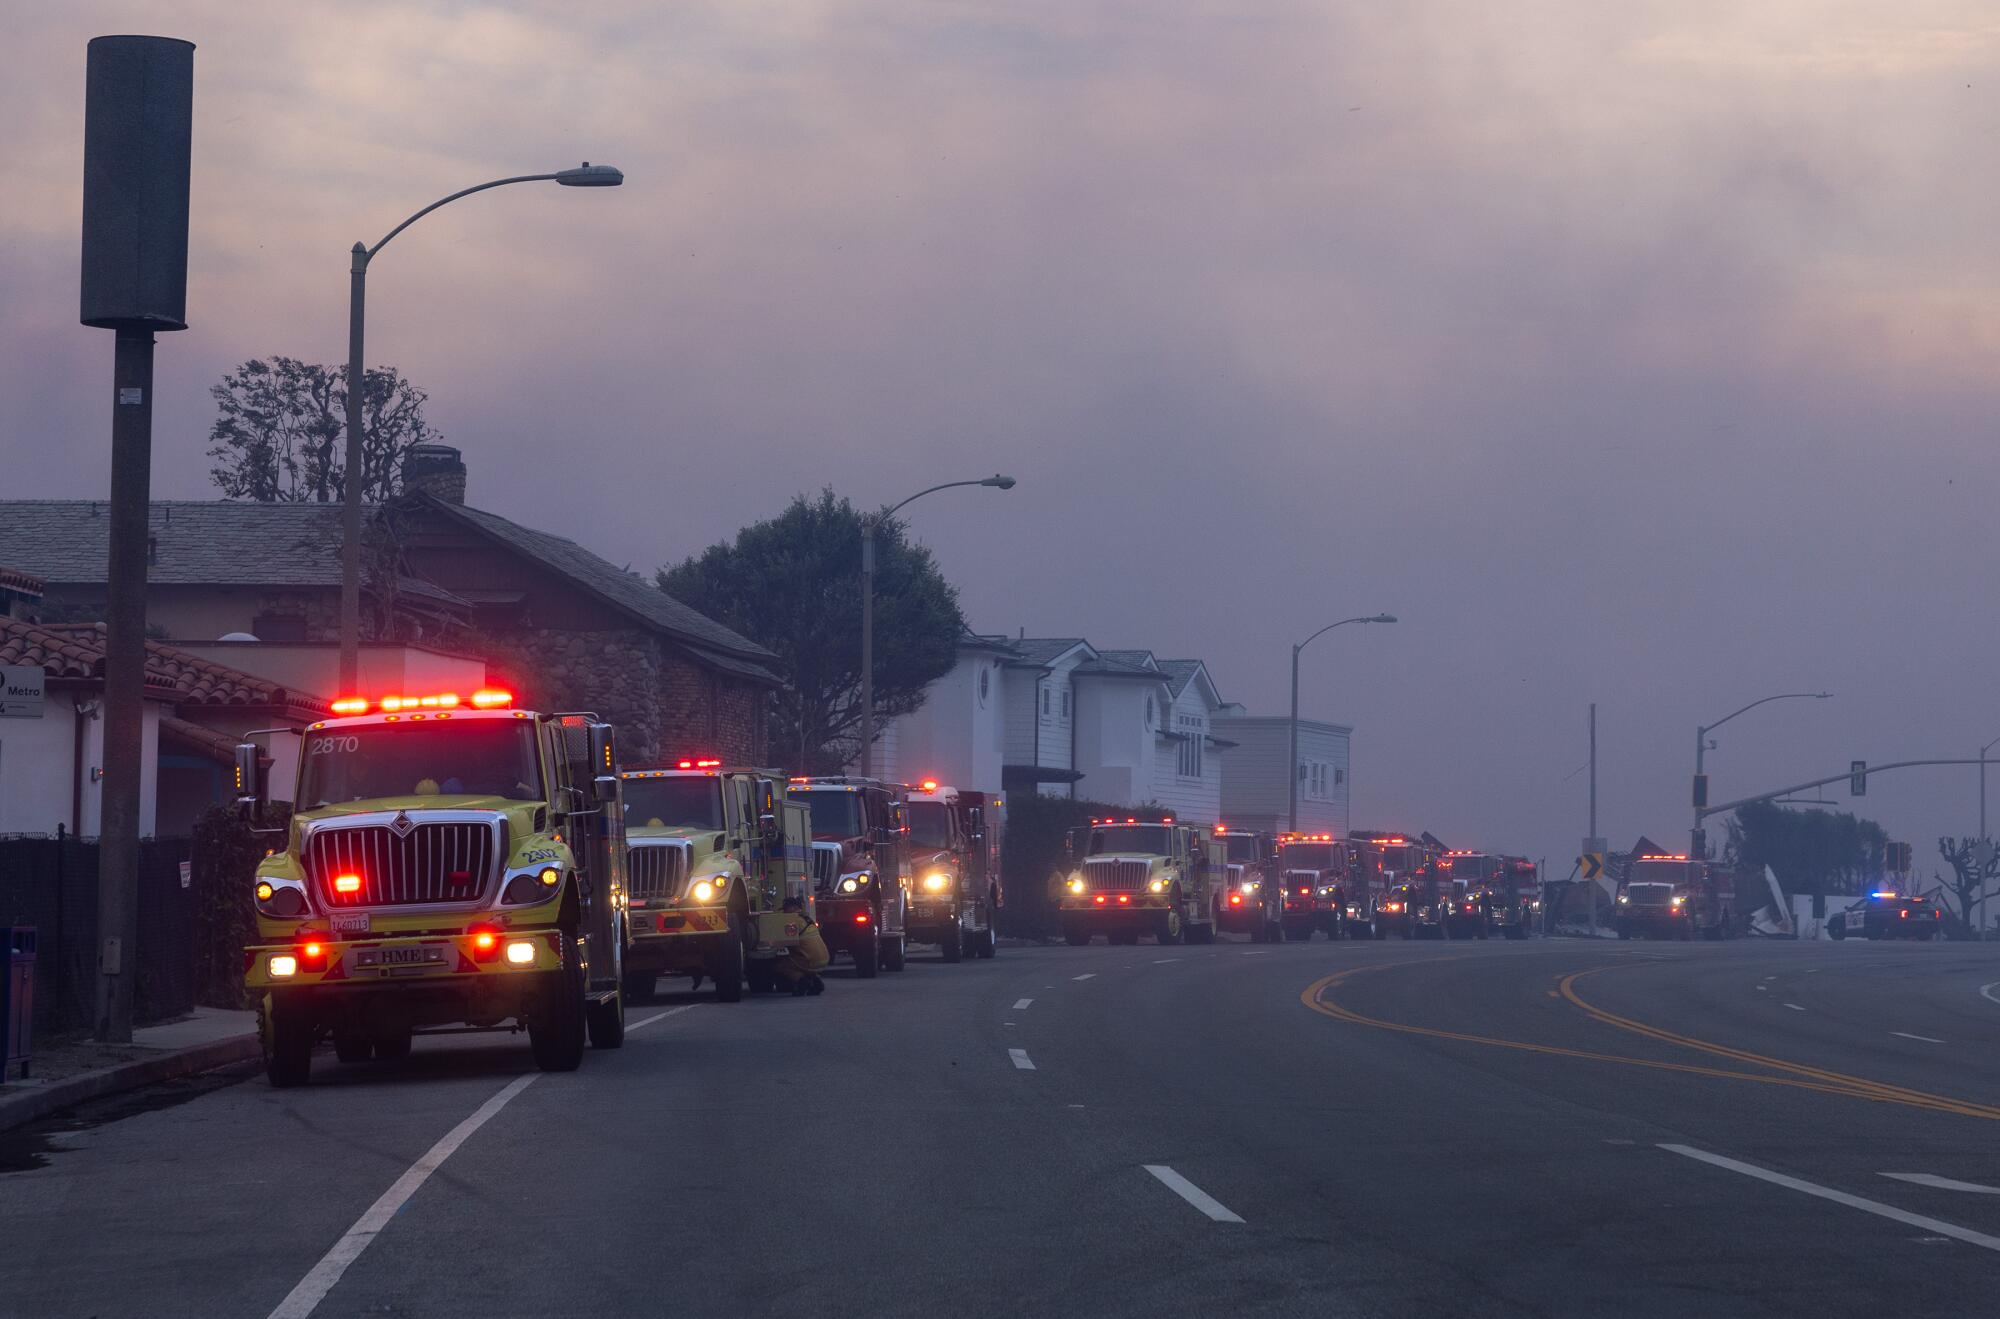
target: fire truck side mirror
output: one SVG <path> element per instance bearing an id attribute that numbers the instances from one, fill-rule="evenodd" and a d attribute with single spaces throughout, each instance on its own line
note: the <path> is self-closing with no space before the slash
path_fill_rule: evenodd
<path id="1" fill-rule="evenodd" d="M 260 748 L 254 743 L 245 742 L 237 745 L 234 752 L 234 796 L 240 817 L 251 824 L 260 822 L 263 811 L 263 774 Z"/>
<path id="2" fill-rule="evenodd" d="M 593 782 L 597 794 L 601 799 L 617 784 L 616 756 L 612 725 L 605 723 L 590 723 L 588 730 L 588 751 Z"/>

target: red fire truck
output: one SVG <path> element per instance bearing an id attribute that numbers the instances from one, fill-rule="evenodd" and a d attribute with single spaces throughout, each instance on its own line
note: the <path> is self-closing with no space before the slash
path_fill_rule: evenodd
<path id="1" fill-rule="evenodd" d="M 1390 891 L 1410 877 L 1424 872 L 1429 865 L 1430 850 L 1424 842 L 1400 832 L 1351 830 L 1349 840 L 1352 879 L 1343 913 L 1345 926 L 1354 938 L 1387 938 L 1393 927 L 1398 932 L 1406 932 L 1404 904 L 1398 901 L 1395 910 L 1388 910 Z"/>
<path id="2" fill-rule="evenodd" d="M 1308 941 L 1315 930 L 1324 931 L 1330 939 L 1342 937 L 1350 873 L 1347 845 L 1330 833 L 1288 833 L 1277 836 L 1277 868 L 1283 900 L 1281 921 L 1285 940 Z"/>
<path id="3" fill-rule="evenodd" d="M 1691 859 L 1685 854 L 1642 854 L 1630 860 L 1618 889 L 1616 926 L 1621 939 L 1636 933 L 1657 937 L 1720 939 L 1727 937 L 1733 913 L 1731 897 L 1725 882 L 1705 861 Z"/>
<path id="4" fill-rule="evenodd" d="M 1496 925 L 1507 939 L 1526 939 L 1540 920 L 1542 904 L 1539 866 L 1529 858 L 1517 856 L 1501 856 L 1502 870 L 1498 885 L 1500 907 L 1496 913 Z"/>
<path id="5" fill-rule="evenodd" d="M 860 777 L 793 778 L 790 797 L 808 805 L 812 832 L 812 869 L 821 933 L 830 953 L 850 956 L 859 978 L 873 978 L 879 970 L 902 971 L 906 960 L 905 932 L 909 882 L 904 811 L 900 787 Z"/>

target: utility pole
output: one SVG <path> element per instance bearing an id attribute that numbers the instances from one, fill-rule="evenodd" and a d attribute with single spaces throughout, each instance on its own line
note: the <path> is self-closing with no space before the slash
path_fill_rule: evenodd
<path id="1" fill-rule="evenodd" d="M 1589 813 L 1586 850 L 1598 839 L 1596 702 L 1589 704 Z M 1586 880 L 1588 904 L 1588 926 L 1591 936 L 1595 939 L 1597 932 L 1596 906 L 1600 890 L 1596 880 Z"/>

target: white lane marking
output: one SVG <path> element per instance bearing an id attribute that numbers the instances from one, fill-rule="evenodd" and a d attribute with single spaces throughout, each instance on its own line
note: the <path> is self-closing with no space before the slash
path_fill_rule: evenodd
<path id="1" fill-rule="evenodd" d="M 1096 973 L 1083 973 L 1072 978 L 1076 981 L 1084 981 L 1095 977 Z"/>
<path id="2" fill-rule="evenodd" d="M 1144 1165 L 1145 1169 L 1161 1182 L 1213 1221 L 1228 1223 L 1244 1223 L 1243 1219 L 1228 1209 L 1169 1166 L 1161 1165 Z"/>
<path id="3" fill-rule="evenodd" d="M 270 1319 L 305 1319 L 408 1200 L 446 1159 L 467 1139 L 541 1075 L 532 1072 L 510 1082 L 432 1146 L 374 1202 L 271 1313 Z"/>
<path id="4" fill-rule="evenodd" d="M 1980 987 L 1980 995 L 1996 1003 L 2000 1003 L 2000 996 L 1996 996 L 1995 992 L 1996 988 L 2000 988 L 2000 980 Z"/>
<path id="5" fill-rule="evenodd" d="M 1936 1234 L 2000 1253 L 2000 1239 L 1943 1221 L 1912 1213 L 1887 1205 L 1684 1145 L 1661 1143 L 1660 1148 L 1707 1164 L 1851 1207 Z"/>
<path id="6" fill-rule="evenodd" d="M 666 1010 L 643 1019 L 626 1027 L 626 1033 L 629 1034 L 652 1024 L 660 1020 L 692 1010 L 701 1005 L 697 1004 L 689 1004 Z"/>
<path id="7" fill-rule="evenodd" d="M 1268 955 L 1271 950 L 1263 949 L 1255 950 L 1243 950 L 1240 955 L 1247 955 L 1251 956 L 1260 955 Z"/>
<path id="8" fill-rule="evenodd" d="M 1762 979 L 1767 982 L 1776 979 L 1776 975 L 1765 975 Z"/>
<path id="9" fill-rule="evenodd" d="M 1035 1066 L 1029 1058 L 1026 1050 L 1021 1048 L 1009 1048 L 1008 1053 L 1015 1068 L 1021 1070 L 1036 1070 Z"/>
<path id="10" fill-rule="evenodd" d="M 1153 964 L 1161 964 L 1181 961 L 1182 959 L 1178 957 L 1170 957 L 1168 958 L 1154 959 Z"/>
<path id="11" fill-rule="evenodd" d="M 1933 1188 L 1979 1194 L 2000 1195 L 2000 1188 L 1976 1183 L 1965 1182 L 1925 1173 L 1903 1173 L 1883 1172 L 1881 1176 L 1909 1183 Z"/>
<path id="12" fill-rule="evenodd" d="M 1760 984 L 1754 987 L 1760 992 L 1769 990 L 1767 985 Z"/>
<path id="13" fill-rule="evenodd" d="M 1803 1012 L 1807 1010 L 1803 1006 L 1788 1002 L 1782 1005 L 1791 1010 Z"/>
<path id="14" fill-rule="evenodd" d="M 1911 1040 L 1936 1044 L 1945 1044 L 1946 1040 L 1900 1031 L 1892 1031 L 1890 1034 Z"/>
<path id="15" fill-rule="evenodd" d="M 1003 1023 L 1003 1027 L 1012 1028 L 1016 1026 L 1015 1022 L 1009 1021 Z"/>
<path id="16" fill-rule="evenodd" d="M 1016 1001 L 1013 1006 L 1013 1010 L 1023 1010 L 1029 1007 L 1033 1003 L 1033 998 L 1021 998 Z"/>

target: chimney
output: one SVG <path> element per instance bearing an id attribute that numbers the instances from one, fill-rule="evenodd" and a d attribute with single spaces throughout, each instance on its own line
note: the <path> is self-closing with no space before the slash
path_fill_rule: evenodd
<path id="1" fill-rule="evenodd" d="M 423 443 L 412 446 L 406 453 L 403 463 L 403 484 L 406 492 L 427 494 L 444 502 L 461 505 L 465 502 L 466 470 L 459 449 L 449 445 L 433 443 Z"/>

